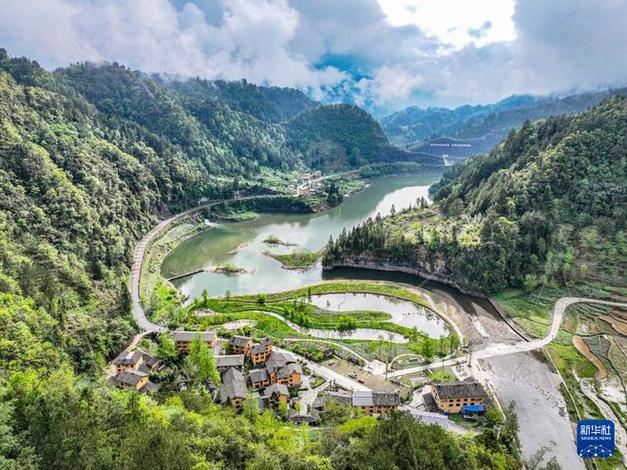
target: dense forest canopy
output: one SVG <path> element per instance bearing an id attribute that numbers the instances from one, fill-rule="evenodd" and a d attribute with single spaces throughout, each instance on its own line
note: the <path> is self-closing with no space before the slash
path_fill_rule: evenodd
<path id="1" fill-rule="evenodd" d="M 532 123 L 527 122 L 487 155 L 474 158 L 449 168 L 441 181 L 432 187 L 435 206 L 427 208 L 423 202 L 413 209 L 364 223 L 331 244 L 324 261 L 329 266 L 351 263 L 389 263 L 418 270 L 426 275 L 432 274 L 476 292 L 489 293 L 511 286 L 532 287 L 551 280 L 567 284 L 582 281 L 601 282 L 610 289 L 624 279 L 627 251 L 625 228 L 627 199 L 627 98 L 615 96 L 579 115 L 554 117 Z"/>

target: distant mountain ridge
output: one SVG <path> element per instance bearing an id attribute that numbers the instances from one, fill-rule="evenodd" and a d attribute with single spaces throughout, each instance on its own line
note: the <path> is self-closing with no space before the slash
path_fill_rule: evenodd
<path id="1" fill-rule="evenodd" d="M 464 158 L 475 154 L 486 153 L 506 137 L 508 133 L 528 120 L 532 121 L 554 115 L 569 114 L 580 112 L 614 94 L 625 94 L 627 89 L 622 89 L 576 94 L 564 97 L 546 96 L 515 95 L 493 104 L 473 106 L 465 105 L 454 109 L 438 108 L 429 108 L 423 109 L 413 106 L 380 119 L 383 130 L 393 144 L 418 152 L 424 152 L 442 155 L 447 154 L 447 147 L 435 148 L 430 144 L 442 138 L 454 139 L 462 144 L 471 144 L 467 152 L 457 156 Z"/>

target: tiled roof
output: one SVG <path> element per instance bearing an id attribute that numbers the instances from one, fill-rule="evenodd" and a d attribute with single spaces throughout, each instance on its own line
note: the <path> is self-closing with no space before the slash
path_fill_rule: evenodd
<path id="1" fill-rule="evenodd" d="M 236 355 L 219 355 L 215 356 L 216 364 L 217 368 L 230 367 L 242 367 L 244 363 L 244 354 L 238 354 Z"/>
<path id="2" fill-rule="evenodd" d="M 147 374 L 143 372 L 134 370 L 126 370 L 116 376 L 115 379 L 118 383 L 135 386 L 143 378 L 147 376 Z"/>
<path id="3" fill-rule="evenodd" d="M 176 330 L 172 332 L 175 341 L 189 342 L 193 341 L 196 336 L 200 336 L 201 340 L 205 342 L 209 342 L 214 340 L 216 335 L 215 331 L 188 331 Z"/>
<path id="4" fill-rule="evenodd" d="M 275 394 L 280 395 L 289 396 L 289 391 L 287 387 L 284 384 L 280 384 L 276 383 L 269 386 L 264 390 L 264 394 L 266 397 L 270 397 Z"/>
<path id="5" fill-rule="evenodd" d="M 346 392 L 339 391 L 337 392 L 328 392 L 324 397 L 325 402 L 329 400 L 344 405 L 352 405 L 352 397 L 350 393 Z"/>
<path id="6" fill-rule="evenodd" d="M 267 381 L 269 380 L 269 376 L 267 371 L 264 367 L 260 369 L 254 369 L 250 370 L 250 379 L 252 383 L 257 383 Z"/>
<path id="7" fill-rule="evenodd" d="M 282 368 L 277 371 L 277 377 L 280 378 L 285 378 L 289 377 L 292 373 L 295 373 L 302 374 L 302 369 L 300 365 L 298 364 L 287 364 L 286 366 Z"/>
<path id="8" fill-rule="evenodd" d="M 357 391 L 353 393 L 352 399 L 352 403 L 354 407 L 367 406 L 400 406 L 400 398 L 398 394 L 394 392 L 386 392 L 364 391 Z"/>
<path id="9" fill-rule="evenodd" d="M 482 386 L 477 382 L 453 382 L 449 383 L 437 383 L 433 385 L 437 391 L 439 397 L 443 399 L 470 398 L 483 397 L 485 396 L 485 392 Z"/>
<path id="10" fill-rule="evenodd" d="M 138 363 L 142 357 L 142 353 L 139 349 L 134 351 L 123 351 L 114 359 L 113 363 L 116 365 L 133 365 Z"/>
<path id="11" fill-rule="evenodd" d="M 265 346 L 262 344 L 255 344 L 251 347 L 250 352 L 252 355 L 264 353 L 265 351 Z"/>
<path id="12" fill-rule="evenodd" d="M 272 351 L 268 357 L 266 361 L 266 366 L 269 371 L 273 371 L 278 370 L 286 366 L 287 364 L 296 362 L 295 358 L 290 354 L 285 353 L 276 351 Z"/>
<path id="13" fill-rule="evenodd" d="M 247 395 L 247 387 L 243 376 L 241 372 L 234 368 L 229 368 L 222 376 L 222 382 L 219 393 L 221 402 L 226 403 L 229 399 L 238 398 L 245 398 Z"/>
<path id="14" fill-rule="evenodd" d="M 229 345 L 233 346 L 244 347 L 252 340 L 250 337 L 238 336 L 232 336 L 229 340 Z"/>

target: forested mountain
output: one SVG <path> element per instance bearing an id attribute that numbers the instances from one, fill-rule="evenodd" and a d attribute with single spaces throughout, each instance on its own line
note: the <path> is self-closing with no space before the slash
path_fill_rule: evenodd
<path id="1" fill-rule="evenodd" d="M 431 140 L 441 137 L 448 137 L 459 141 L 472 143 L 473 154 L 486 153 L 506 137 L 509 131 L 520 126 L 527 120 L 535 120 L 550 116 L 581 112 L 612 94 L 625 93 L 626 89 L 587 93 L 563 97 L 512 96 L 494 104 L 477 106 L 463 106 L 454 109 L 432 108 L 423 109 L 411 107 L 381 119 L 383 129 L 392 142 L 398 145 L 407 146 L 413 151 L 440 154 L 448 152 L 447 148 L 439 148 L 428 145 Z"/>
<path id="2" fill-rule="evenodd" d="M 28 59 L 15 59 L 0 51 L 0 291 L 30 298 L 58 321 L 57 330 L 81 370 L 108 356 L 130 333 L 124 276 L 135 241 L 154 224 L 158 213 L 180 210 L 203 197 L 227 197 L 231 190 L 226 175 L 250 180 L 264 167 L 278 171 L 301 167 L 312 161 L 302 142 L 323 141 L 334 149 L 333 166 L 347 167 L 346 154 L 360 157 L 349 163 L 372 162 L 390 152 L 381 130 L 368 114 L 354 107 L 318 106 L 297 90 L 266 89 L 243 83 L 207 82 L 199 80 L 167 84 L 116 64 L 99 65 L 79 64 L 50 73 Z M 284 125 L 270 121 L 284 120 L 297 112 L 297 116 Z"/>
<path id="3" fill-rule="evenodd" d="M 431 164 L 442 164 L 441 159 L 426 155 L 401 150 L 390 145 L 379 124 L 366 112 L 357 106 L 346 104 L 321 106 L 299 114 L 287 123 L 287 134 L 291 146 L 301 151 L 307 164 L 317 168 L 341 167 L 347 164 L 352 168 L 368 163 L 376 163 L 382 161 L 414 161 Z"/>
<path id="4" fill-rule="evenodd" d="M 235 82 L 222 80 L 210 81 L 199 79 L 184 80 L 164 83 L 179 93 L 190 98 L 213 95 L 227 102 L 231 108 L 251 115 L 262 120 L 276 123 L 286 121 L 303 111 L 319 106 L 321 105 L 307 97 L 302 91 L 290 88 L 272 87 L 263 87 L 249 83 L 244 80 Z"/>
<path id="5" fill-rule="evenodd" d="M 331 244 L 324 261 L 326 266 L 349 264 L 389 264 L 430 274 L 476 292 L 489 293 L 511 286 L 533 287 L 540 283 L 554 281 L 564 284 L 584 282 L 603 284 L 609 292 L 624 278 L 627 255 L 625 233 L 627 194 L 627 98 L 617 95 L 579 115 L 554 117 L 524 125 L 488 155 L 474 158 L 449 168 L 441 182 L 432 188 L 435 207 L 419 207 L 382 219 L 370 220 Z"/>
<path id="6" fill-rule="evenodd" d="M 282 125 L 276 124 L 300 110 L 295 122 L 305 125 L 301 112 L 311 104 L 289 91 L 262 91 L 258 102 L 226 97 L 240 85 L 215 85 L 228 91 L 203 94 L 209 83 L 197 82 L 186 86 L 163 83 L 114 64 L 100 67 L 77 65 L 51 74 L 27 59 L 12 59 L 0 50 L 0 395 L 0 468 L 9 470 L 154 468 L 171 469 L 369 469 L 390 461 L 400 468 L 407 457 L 417 467 L 452 468 L 516 468 L 515 427 L 504 431 L 497 440 L 488 434 L 462 440 L 443 430 L 397 414 L 379 420 L 368 417 L 344 424 L 347 418 L 329 424 L 311 441 L 307 430 L 287 426 L 270 413 L 260 414 L 250 405 L 242 415 L 215 405 L 203 386 L 155 397 L 106 387 L 102 374 L 106 362 L 125 345 L 133 331 L 129 318 L 128 266 L 135 241 L 155 223 L 158 213 L 181 209 L 202 197 L 227 197 L 232 194 L 230 175 L 244 176 L 264 166 L 278 170 L 302 165 L 307 159 Z M 369 121 L 363 111 L 351 132 L 366 132 L 362 138 L 342 131 L 339 121 L 329 130 L 316 123 L 313 140 L 325 138 L 341 147 L 352 145 L 374 160 L 378 155 L 362 145 L 387 143 L 377 127 L 362 126 Z M 287 98 L 270 107 L 276 93 Z M 251 106 L 260 114 L 245 112 Z M 378 452 L 381 444 L 390 451 Z"/>

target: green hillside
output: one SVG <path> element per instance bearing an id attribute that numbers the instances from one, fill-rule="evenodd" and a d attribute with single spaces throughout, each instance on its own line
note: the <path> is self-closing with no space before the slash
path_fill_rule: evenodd
<path id="1" fill-rule="evenodd" d="M 117 65 L 98 66 L 78 65 L 51 74 L 27 59 L 12 59 L 0 50 L 0 320 L 0 469 L 160 469 L 369 469 L 390 461 L 400 468 L 408 457 L 418 468 L 483 468 L 485 462 L 499 462 L 499 468 L 517 468 L 515 430 L 504 430 L 497 441 L 483 435 L 464 439 L 400 414 L 351 420 L 346 413 L 331 417 L 319 431 L 291 424 L 271 412 L 261 413 L 246 399 L 244 414 L 217 405 L 201 383 L 182 391 L 168 391 L 150 396 L 105 386 L 104 367 L 136 331 L 130 323 L 127 277 L 132 250 L 137 240 L 164 214 L 189 206 L 201 197 L 224 198 L 232 196 L 232 175 L 241 177 L 240 186 L 258 183 L 250 176 L 256 168 L 276 172 L 301 165 L 307 160 L 293 142 L 288 142 L 284 128 L 270 121 L 289 116 L 302 105 L 278 104 L 266 117 L 246 113 L 244 104 L 233 104 L 220 94 L 184 92 Z M 366 136 L 356 140 L 340 128 L 321 130 L 311 141 L 323 136 L 341 147 L 354 145 L 371 158 L 378 156 L 366 147 L 374 134 L 387 153 L 391 152 L 376 129 L 361 127 L 366 120 L 362 113 L 360 123 L 345 123 Z M 155 355 L 166 354 L 160 342 Z M 390 450 L 375 455 L 381 445 Z M 163 378 L 175 384 L 176 376 Z M 394 449 L 387 443 L 400 442 Z"/>
<path id="2" fill-rule="evenodd" d="M 388 141 L 379 124 L 366 112 L 357 106 L 345 104 L 321 106 L 299 114 L 286 124 L 287 134 L 291 146 L 302 153 L 307 164 L 316 168 L 358 167 L 365 164 L 392 161 L 413 161 L 427 164 L 442 165 L 441 159 L 418 153 L 405 151 L 392 146 Z"/>
<path id="3" fill-rule="evenodd" d="M 620 291 L 627 259 L 625 228 L 627 200 L 627 99 L 618 95 L 579 115 L 557 117 L 524 125 L 488 155 L 474 158 L 449 169 L 440 183 L 431 188 L 436 206 L 416 208 L 369 222 L 340 237 L 331 247 L 324 261 L 327 267 L 344 263 L 386 262 L 432 274 L 470 290 L 485 293 L 495 292 L 510 286 L 533 287 L 546 282 L 557 282 L 563 285 L 597 284 L 610 293 Z"/>

